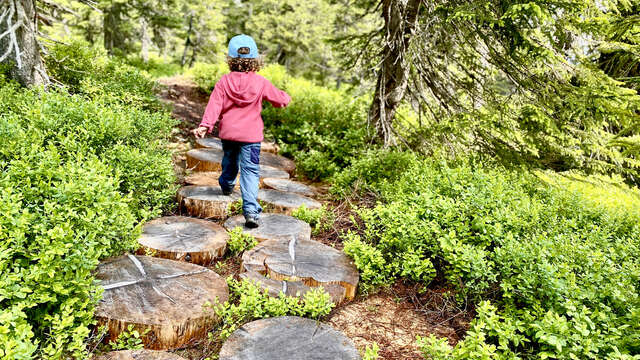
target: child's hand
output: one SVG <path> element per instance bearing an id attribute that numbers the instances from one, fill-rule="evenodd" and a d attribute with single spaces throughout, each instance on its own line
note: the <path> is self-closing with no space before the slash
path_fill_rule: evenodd
<path id="1" fill-rule="evenodd" d="M 196 138 L 202 138 L 205 136 L 208 129 L 209 128 L 203 127 L 199 127 L 196 129 L 194 129 L 190 132 L 192 132 Z"/>

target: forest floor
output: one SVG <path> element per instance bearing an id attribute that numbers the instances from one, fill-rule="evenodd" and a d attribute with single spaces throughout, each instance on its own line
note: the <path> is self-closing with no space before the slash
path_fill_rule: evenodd
<path id="1" fill-rule="evenodd" d="M 380 346 L 380 359 L 423 359 L 416 344 L 416 335 L 426 336 L 432 333 L 440 337 L 447 337 L 450 343 L 454 344 L 463 337 L 472 316 L 472 311 L 457 308 L 455 303 L 445 294 L 446 290 L 437 287 L 419 291 L 417 287 L 400 282 L 371 294 L 360 294 L 352 301 L 339 305 L 323 320 L 351 338 L 359 349 L 363 349 L 374 342 Z M 193 138 L 189 132 L 199 123 L 209 98 L 189 78 L 179 75 L 172 77 L 159 79 L 158 95 L 162 101 L 173 105 L 173 116 L 180 121 L 173 133 L 172 146 L 174 153 L 174 162 L 179 181 L 183 182 L 185 171 L 185 152 L 193 147 Z M 342 250 L 341 232 L 355 227 L 351 220 L 354 207 L 372 205 L 371 199 L 361 198 L 337 203 L 327 194 L 328 184 L 312 184 L 322 193 L 319 197 L 336 216 L 335 222 L 331 228 L 313 236 L 313 239 Z M 197 343 L 176 353 L 189 359 L 215 358 L 222 344 L 214 339 Z M 237 276 L 240 271 L 240 261 L 238 257 L 229 256 L 209 268 L 222 276 Z"/>

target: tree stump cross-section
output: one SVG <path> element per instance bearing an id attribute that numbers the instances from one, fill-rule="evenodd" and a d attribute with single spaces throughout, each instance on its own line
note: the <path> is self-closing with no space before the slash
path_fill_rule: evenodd
<path id="1" fill-rule="evenodd" d="M 174 354 L 162 351 L 144 350 L 131 350 L 115 351 L 107 353 L 98 357 L 91 358 L 94 360 L 186 360 L 184 358 Z"/>
<path id="2" fill-rule="evenodd" d="M 217 138 L 213 138 L 198 138 L 195 142 L 196 148 L 207 148 L 211 149 L 222 150 L 223 148 L 221 139 Z M 266 152 L 276 154 L 279 152 L 279 148 L 277 144 L 269 142 L 261 142 L 261 152 Z"/>
<path id="3" fill-rule="evenodd" d="M 96 276 L 104 290 L 103 296 L 96 309 L 95 315 L 99 324 L 107 327 L 110 341 L 115 341 L 119 335 L 131 325 L 142 334 L 149 330 L 142 338 L 145 348 L 157 350 L 175 349 L 186 345 L 192 341 L 206 337 L 208 330 L 217 320 L 213 311 L 204 307 L 207 302 L 213 304 L 228 300 L 228 288 L 225 280 L 214 272 L 201 266 L 172 260 L 143 256 L 125 255 L 99 263 Z"/>
<path id="4" fill-rule="evenodd" d="M 215 171 L 221 170 L 222 161 L 224 154 L 221 150 L 206 148 L 190 149 L 186 154 L 187 164 L 187 168 L 196 172 Z M 260 153 L 260 165 L 263 165 L 282 170 L 288 173 L 292 173 L 295 169 L 295 163 L 291 160 L 281 156 L 268 153 Z"/>
<path id="5" fill-rule="evenodd" d="M 361 360 L 360 356 L 352 341 L 342 333 L 327 325 L 314 320 L 291 316 L 268 318 L 247 323 L 233 333 L 222 346 L 218 360 L 298 360 L 302 359 L 309 360 Z"/>
<path id="6" fill-rule="evenodd" d="M 301 195 L 268 189 L 260 189 L 258 193 L 258 199 L 274 207 L 274 211 L 289 214 L 293 211 L 304 205 L 309 209 L 317 209 L 322 207 L 321 203 L 313 199 Z"/>
<path id="7" fill-rule="evenodd" d="M 189 262 L 201 265 L 209 265 L 217 258 L 223 257 L 229 236 L 222 227 L 210 221 L 180 216 L 173 216 L 159 218 L 144 224 L 143 232 L 138 241 L 142 246 L 138 253 L 146 255 L 149 251 L 154 252 L 153 256 L 158 257 Z"/>
<path id="8" fill-rule="evenodd" d="M 271 213 L 263 213 L 260 218 L 260 226 L 252 229 L 244 227 L 245 220 L 242 215 L 235 216 L 230 218 L 224 223 L 224 227 L 230 231 L 237 227 L 242 227 L 243 231 L 253 236 L 256 240 L 260 242 L 268 240 L 280 240 L 287 241 L 293 236 L 300 239 L 310 240 L 311 236 L 311 229 L 310 225 L 303 221 L 287 215 Z"/>
<path id="9" fill-rule="evenodd" d="M 177 198 L 180 208 L 185 210 L 189 215 L 207 219 L 209 218 L 222 219 L 226 218 L 228 206 L 240 198 L 240 194 L 235 191 L 230 195 L 224 195 L 219 186 L 185 186 L 178 191 Z"/>
<path id="10" fill-rule="evenodd" d="M 289 241 L 275 240 L 268 240 L 261 243 L 244 253 L 242 257 L 242 268 L 246 271 L 266 275 L 275 280 L 300 281 L 306 285 L 312 287 L 328 284 L 338 284 L 345 289 L 345 299 L 350 300 L 355 297 L 357 285 L 359 281 L 359 273 L 351 261 L 344 253 L 333 248 L 312 240 L 300 240 L 293 235 Z"/>
<path id="11" fill-rule="evenodd" d="M 293 193 L 305 196 L 314 196 L 315 193 L 311 187 L 302 183 L 287 179 L 275 178 L 265 178 L 261 180 L 265 187 L 280 191 L 285 192 Z"/>
<path id="12" fill-rule="evenodd" d="M 287 296 L 303 298 L 307 292 L 311 291 L 313 288 L 306 285 L 301 281 L 278 280 L 266 277 L 265 275 L 252 271 L 247 271 L 240 274 L 239 277 L 254 283 L 263 290 L 267 290 L 269 296 L 278 297 L 281 293 Z M 321 287 L 330 295 L 332 303 L 339 304 L 345 299 L 346 292 L 345 288 L 338 284 L 322 284 L 318 286 Z"/>

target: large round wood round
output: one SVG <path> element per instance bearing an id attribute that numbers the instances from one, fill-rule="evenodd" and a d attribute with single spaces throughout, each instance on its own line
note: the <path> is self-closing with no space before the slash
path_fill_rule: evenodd
<path id="1" fill-rule="evenodd" d="M 258 193 L 258 199 L 273 207 L 274 211 L 289 214 L 293 211 L 304 205 L 309 209 L 317 209 L 322 207 L 321 203 L 311 198 L 296 194 L 269 189 L 260 189 Z"/>
<path id="2" fill-rule="evenodd" d="M 152 254 L 157 257 L 190 262 L 201 265 L 209 265 L 217 258 L 223 257 L 229 236 L 222 227 L 212 222 L 205 220 L 179 216 L 157 218 L 145 224 L 139 242 L 142 246 L 138 253 L 143 254 Z"/>
<path id="3" fill-rule="evenodd" d="M 295 162 L 289 159 L 282 156 L 269 153 L 260 153 L 260 164 L 266 165 L 287 171 L 289 173 L 293 173 L 296 167 Z"/>
<path id="4" fill-rule="evenodd" d="M 355 297 L 357 285 L 359 281 L 359 274 L 352 262 L 343 252 L 315 241 L 294 239 L 288 241 L 276 240 L 268 240 L 261 243 L 249 250 L 244 252 L 242 259 L 243 270 L 256 272 L 276 280 L 301 281 L 308 286 L 318 286 L 322 284 L 340 284 L 345 290 L 345 296 L 349 301 Z"/>
<path id="5" fill-rule="evenodd" d="M 352 340 L 330 326 L 314 320 L 298 317 L 286 316 L 282 317 L 264 319 L 251 322 L 244 325 L 233 333 L 222 346 L 219 357 L 220 360 L 328 360 L 357 360 L 361 358 Z"/>
<path id="6" fill-rule="evenodd" d="M 221 150 L 223 149 L 222 143 L 221 139 L 217 138 L 200 138 L 195 140 L 195 144 L 196 148 L 207 148 Z M 279 152 L 279 147 L 277 144 L 269 142 L 261 142 L 261 152 L 266 152 L 276 154 Z"/>
<path id="7" fill-rule="evenodd" d="M 237 227 L 242 227 L 244 232 L 251 234 L 257 241 L 261 242 L 267 240 L 283 240 L 287 241 L 294 237 L 300 239 L 309 240 L 311 236 L 311 226 L 305 222 L 293 217 L 287 215 L 270 213 L 263 213 L 260 217 L 260 226 L 256 228 L 251 229 L 244 226 L 245 220 L 242 215 L 235 216 L 230 218 L 224 223 L 224 227 L 229 231 Z"/>
<path id="8" fill-rule="evenodd" d="M 190 150 L 186 153 L 187 167 L 189 169 L 197 172 L 220 171 L 222 167 L 223 152 L 220 150 L 204 148 Z"/>
<path id="9" fill-rule="evenodd" d="M 94 360 L 186 360 L 184 358 L 174 354 L 162 351 L 158 351 L 146 350 L 131 350 L 115 351 L 107 353 L 97 357 L 91 358 Z"/>
<path id="10" fill-rule="evenodd" d="M 225 280 L 214 272 L 201 266 L 172 260 L 143 256 L 125 255 L 99 263 L 96 276 L 104 290 L 103 295 L 97 306 L 95 314 L 99 325 L 105 325 L 108 330 L 108 340 L 113 341 L 131 325 L 142 334 L 147 333 L 141 338 L 146 349 L 162 350 L 179 348 L 197 339 L 205 338 L 209 329 L 217 320 L 213 311 L 203 305 L 207 303 L 214 304 L 228 300 L 228 288 Z"/>
<path id="11" fill-rule="evenodd" d="M 181 208 L 187 213 L 192 216 L 208 219 L 209 218 L 222 219 L 226 218 L 228 206 L 240 198 L 240 193 L 235 191 L 230 195 L 224 195 L 219 186 L 185 186 L 178 191 L 177 198 Z"/>
<path id="12" fill-rule="evenodd" d="M 263 185 L 268 188 L 280 191 L 298 194 L 305 196 L 314 196 L 315 193 L 311 187 L 302 183 L 287 179 L 275 178 L 264 178 L 262 181 Z"/>

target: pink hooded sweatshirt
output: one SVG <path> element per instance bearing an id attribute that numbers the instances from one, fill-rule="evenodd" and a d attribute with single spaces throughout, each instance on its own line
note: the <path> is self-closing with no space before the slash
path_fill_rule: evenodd
<path id="1" fill-rule="evenodd" d="M 207 127 L 209 134 L 213 129 L 215 124 L 220 117 L 219 135 L 220 139 L 244 142 L 261 142 L 263 138 L 263 121 L 261 115 L 263 99 L 268 101 L 275 107 L 286 107 L 291 100 L 290 96 L 283 91 L 278 89 L 267 79 L 253 72 L 232 72 L 223 76 L 216 84 L 204 113 L 200 127 Z"/>

